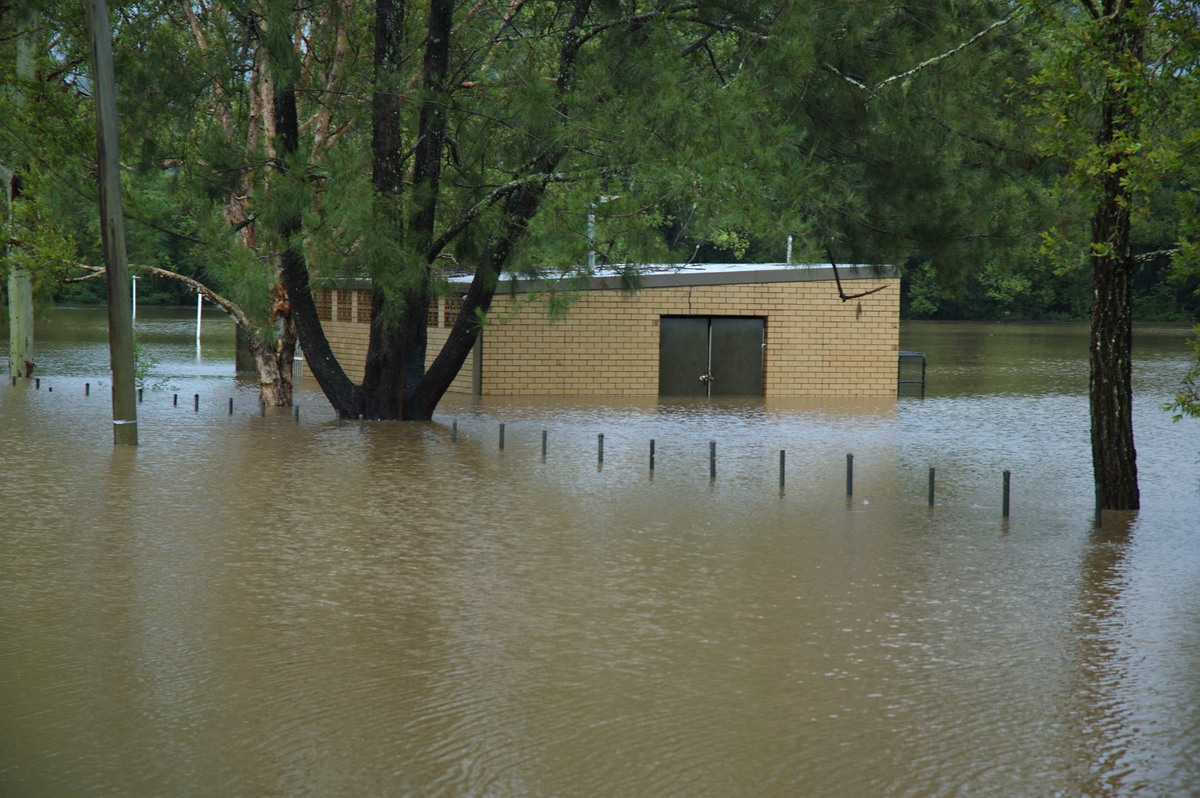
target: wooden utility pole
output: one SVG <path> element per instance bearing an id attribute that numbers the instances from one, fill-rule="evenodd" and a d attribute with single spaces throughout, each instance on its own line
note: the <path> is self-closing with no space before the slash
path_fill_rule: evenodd
<path id="1" fill-rule="evenodd" d="M 34 318 L 32 277 L 27 270 L 10 267 L 8 276 L 9 344 L 9 377 L 28 377 L 33 368 L 33 322 Z M 19 80 L 27 80 L 33 78 L 33 45 L 32 38 L 36 20 L 36 12 L 18 8 L 17 13 L 24 15 L 17 19 L 16 70 Z M 8 225 L 11 229 L 15 203 L 20 196 L 21 170 L 19 164 L 13 163 L 11 172 L 5 174 L 5 183 L 8 214 Z M 18 109 L 24 105 L 24 92 L 22 87 L 18 87 L 15 98 Z M 13 248 L 11 244 L 6 247 L 6 252 L 11 253 Z"/>
<path id="2" fill-rule="evenodd" d="M 90 0 L 89 5 L 99 181 L 99 207 L 104 255 L 107 273 L 110 352 L 113 381 L 113 429 L 114 445 L 134 445 L 138 443 L 135 388 L 135 364 L 133 344 L 131 284 L 126 252 L 120 184 L 115 81 L 109 20 L 106 0 Z"/>

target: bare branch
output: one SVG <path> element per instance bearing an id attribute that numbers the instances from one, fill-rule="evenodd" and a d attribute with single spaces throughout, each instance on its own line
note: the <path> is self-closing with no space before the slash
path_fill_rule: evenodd
<path id="1" fill-rule="evenodd" d="M 1170 258 L 1179 254 L 1181 250 L 1178 248 L 1162 249 L 1149 252 L 1134 256 L 1130 259 L 1133 264 L 1139 265 L 1161 258 Z"/>
<path id="2" fill-rule="evenodd" d="M 508 182 L 494 189 L 486 196 L 464 211 L 455 222 L 443 231 L 430 245 L 425 254 L 426 261 L 431 263 L 440 255 L 441 251 L 486 209 L 524 186 L 538 183 L 567 182 L 572 178 L 562 173 L 551 173 L 547 174 L 531 174 Z"/>
<path id="3" fill-rule="evenodd" d="M 966 41 L 951 49 L 941 54 L 925 60 L 909 70 L 887 78 L 877 83 L 871 87 L 870 91 L 874 92 L 890 83 L 907 78 L 941 61 L 951 57 L 975 43 L 996 29 L 1010 22 L 1016 16 L 1014 12 L 984 28 Z"/>
<path id="4" fill-rule="evenodd" d="M 844 291 L 840 278 L 837 265 L 833 257 L 832 250 L 827 244 L 826 250 L 835 278 L 840 298 L 844 302 L 854 299 L 860 298 L 880 291 L 890 286 L 882 285 L 870 290 L 851 295 L 847 295 Z"/>
<path id="5" fill-rule="evenodd" d="M 246 329 L 254 329 L 255 326 L 246 313 L 235 303 L 193 278 L 154 266 L 131 264 L 129 268 L 184 283 L 212 302 L 228 315 L 240 326 Z M 67 279 L 62 282 L 79 282 L 100 277 L 107 273 L 107 268 L 77 263 L 77 267 L 91 273 L 87 277 Z"/>

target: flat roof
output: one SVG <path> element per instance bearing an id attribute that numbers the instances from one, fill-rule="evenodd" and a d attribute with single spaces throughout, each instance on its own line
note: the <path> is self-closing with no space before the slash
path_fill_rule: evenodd
<path id="1" fill-rule="evenodd" d="M 636 267 L 637 280 L 640 288 L 820 281 L 831 281 L 835 279 L 833 264 L 802 264 L 767 263 L 763 264 L 651 264 Z M 509 275 L 502 276 L 498 290 L 518 293 L 545 289 L 570 278 L 569 273 L 538 278 Z M 879 279 L 898 276 L 894 267 L 859 264 L 840 265 L 836 267 L 838 279 L 845 280 Z M 586 291 L 622 288 L 622 274 L 615 268 L 596 269 L 583 287 Z M 469 283 L 470 276 L 451 281 Z"/>
<path id="2" fill-rule="evenodd" d="M 640 288 L 822 281 L 835 281 L 834 265 L 829 263 L 806 264 L 761 263 L 757 264 L 646 264 L 630 268 L 635 271 Z M 564 283 L 574 277 L 569 271 L 537 277 L 516 275 L 503 273 L 496 292 L 521 293 L 548 289 Z M 898 278 L 898 271 L 892 265 L 837 264 L 836 277 L 844 281 L 871 279 Z M 623 288 L 623 279 L 619 268 L 603 267 L 596 269 L 582 286 L 582 290 L 604 290 Z M 364 278 L 331 278 L 338 288 L 368 288 L 371 280 Z M 472 274 L 450 276 L 447 282 L 465 287 L 472 281 Z"/>

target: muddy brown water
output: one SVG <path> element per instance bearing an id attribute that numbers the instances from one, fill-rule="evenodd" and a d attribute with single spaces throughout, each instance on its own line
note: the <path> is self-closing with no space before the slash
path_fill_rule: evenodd
<path id="1" fill-rule="evenodd" d="M 1187 367 L 1186 330 L 1164 327 L 1138 330 L 1136 418 L 1144 507 L 1138 515 L 1111 513 L 1093 530 L 1086 396 L 1086 329 L 1071 325 L 905 324 L 901 345 L 930 355 L 928 397 L 881 401 L 793 400 L 449 399 L 431 424 L 337 424 L 322 397 L 306 382 L 299 411 L 258 414 L 253 387 L 234 377 L 232 329 L 209 316 L 197 349 L 194 312 L 139 310 L 139 340 L 166 386 L 147 391 L 139 409 L 140 447 L 112 447 L 102 311 L 54 310 L 37 332 L 40 382 L 0 388 L 0 796 L 720 796 L 1183 795 L 1200 793 L 1200 437 L 1195 420 L 1174 425 L 1160 408 Z M 1012 472 L 1011 517 L 1001 518 L 1002 471 Z M 854 496 L 846 497 L 845 454 L 854 453 Z M 937 468 L 936 506 L 927 506 L 928 468 Z M 779 491 L 779 450 L 786 451 L 786 487 Z M 710 442 L 716 442 L 716 480 L 710 480 Z"/>

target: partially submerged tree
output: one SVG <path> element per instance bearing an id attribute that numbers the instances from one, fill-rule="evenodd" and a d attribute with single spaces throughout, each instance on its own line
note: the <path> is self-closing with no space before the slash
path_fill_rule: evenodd
<path id="1" fill-rule="evenodd" d="M 311 97 L 307 118 L 299 122 L 306 138 L 306 175 L 326 168 L 330 152 L 354 126 L 354 112 L 344 99 L 356 62 L 351 33 L 359 20 L 353 0 L 336 0 L 304 6 L 286 6 L 277 25 L 270 20 L 279 3 L 228 4 L 217 2 L 187 2 L 149 14 L 130 25 L 130 33 L 145 28 L 125 51 L 130 76 L 129 124 L 141 120 L 156 132 L 143 138 L 136 169 L 143 174 L 171 170 L 181 213 L 201 235 L 189 253 L 194 277 L 215 294 L 235 298 L 240 311 L 231 316 L 242 330 L 259 377 L 261 401 L 274 407 L 292 404 L 291 369 L 296 347 L 296 329 L 279 276 L 279 247 L 260 229 L 259 218 L 275 201 L 271 196 L 281 171 L 273 110 L 276 99 L 274 75 L 267 58 L 268 41 L 275 39 L 295 53 L 296 71 L 290 87 Z M 182 58 L 187 67 L 178 74 L 151 68 L 168 58 Z"/>
<path id="2" fill-rule="evenodd" d="M 345 263 L 373 278 L 372 329 L 363 384 L 355 384 L 341 368 L 324 336 L 313 300 L 302 207 L 280 208 L 273 221 L 282 246 L 282 275 L 311 370 L 335 408 L 345 414 L 384 419 L 428 419 L 472 348 L 502 273 L 538 267 L 537 255 L 582 265 L 591 242 L 583 224 L 587 208 L 602 195 L 620 195 L 622 204 L 605 210 L 625 218 L 624 242 L 663 240 L 642 234 L 658 225 L 662 206 L 705 203 L 708 213 L 755 175 L 748 160 L 753 147 L 769 158 L 772 142 L 753 134 L 756 126 L 731 123 L 751 119 L 752 90 L 738 81 L 743 60 L 760 43 L 771 13 L 740 3 L 662 4 L 640 11 L 628 3 L 544 2 L 478 3 L 456 15 L 449 0 L 432 0 L 426 7 L 385 0 L 376 4 L 370 227 L 359 229 Z M 297 187 L 303 178 L 297 105 L 295 49 L 281 45 L 275 51 L 275 123 L 281 157 Z M 428 302 L 446 289 L 446 267 L 462 265 L 474 274 L 446 343 L 427 366 Z M 612 261 L 624 262 L 628 251 L 612 244 Z M 738 137 L 721 148 L 720 135 Z"/>
<path id="3" fill-rule="evenodd" d="M 1196 71 L 1200 42 L 1200 12 L 1193 3 L 1170 0 L 1080 0 L 1071 4 L 1030 1 L 1044 22 L 1040 32 L 1046 47 L 1045 65 L 1037 81 L 1048 153 L 1067 161 L 1069 182 L 1092 208 L 1087 257 L 1092 279 L 1090 390 L 1091 433 L 1094 476 L 1100 503 L 1106 509 L 1138 509 L 1140 502 L 1132 412 L 1132 285 L 1136 268 L 1141 261 L 1176 251 L 1135 254 L 1134 241 L 1137 223 L 1146 218 L 1150 200 L 1166 176 L 1177 172 L 1195 153 L 1200 112 L 1200 77 Z M 1176 241 L 1188 235 L 1183 227 L 1175 228 Z"/>

